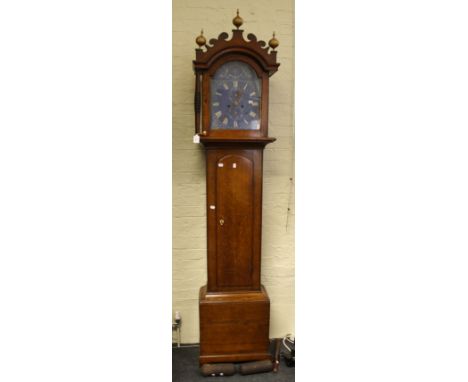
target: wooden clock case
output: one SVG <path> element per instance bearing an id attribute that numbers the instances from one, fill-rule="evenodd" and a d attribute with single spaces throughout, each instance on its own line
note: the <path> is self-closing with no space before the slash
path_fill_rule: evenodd
<path id="1" fill-rule="evenodd" d="M 208 283 L 200 289 L 199 298 L 200 330 L 200 363 L 231 362 L 271 359 L 269 351 L 269 331 L 270 299 L 260 279 L 261 265 L 262 192 L 263 150 L 267 144 L 273 142 L 275 138 L 268 137 L 268 105 L 269 77 L 277 71 L 276 52 L 268 47 L 264 41 L 260 41 L 252 34 L 247 34 L 247 41 L 243 37 L 243 30 L 234 29 L 232 38 L 228 41 L 228 33 L 222 32 L 217 39 L 211 39 L 205 50 L 196 48 L 196 59 L 192 62 L 196 77 L 195 90 L 195 128 L 206 153 L 207 199 L 207 227 Z M 210 82 L 218 67 L 230 61 L 241 61 L 250 65 L 261 80 L 262 92 L 260 114 L 260 128 L 256 130 L 210 129 Z"/>

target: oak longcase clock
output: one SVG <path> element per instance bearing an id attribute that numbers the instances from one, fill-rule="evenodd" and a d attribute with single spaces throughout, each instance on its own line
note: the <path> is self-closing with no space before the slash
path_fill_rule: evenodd
<path id="1" fill-rule="evenodd" d="M 203 32 L 196 40 L 198 47 L 193 65 L 195 73 L 195 131 L 206 151 L 208 283 L 200 289 L 199 302 L 200 326 L 200 364 L 211 363 L 271 359 L 269 351 L 269 325 L 270 301 L 267 293 L 260 280 L 262 216 L 262 181 L 263 151 L 266 145 L 276 140 L 268 136 L 268 111 L 269 77 L 277 71 L 276 50 L 279 41 L 273 36 L 268 45 L 251 34 L 244 39 L 243 30 L 239 29 L 243 22 L 238 12 L 233 22 L 236 27 L 231 38 L 224 32 L 207 44 Z"/>

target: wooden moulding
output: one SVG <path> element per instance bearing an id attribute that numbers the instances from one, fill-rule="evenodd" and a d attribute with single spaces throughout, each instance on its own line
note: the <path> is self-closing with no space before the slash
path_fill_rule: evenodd
<path id="1" fill-rule="evenodd" d="M 246 41 L 243 36 L 243 30 L 238 30 L 234 29 L 232 38 L 228 41 L 229 33 L 223 32 L 215 39 L 210 39 L 209 44 L 211 45 L 206 45 L 206 51 L 200 48 L 196 49 L 196 58 L 193 62 L 194 71 L 203 71 L 209 68 L 213 62 L 217 60 L 221 56 L 228 54 L 239 53 L 247 55 L 255 59 L 265 72 L 270 76 L 276 72 L 280 64 L 276 62 L 277 56 L 277 52 L 269 48 L 265 41 L 260 40 L 258 41 L 256 35 L 249 33 Z"/>
<path id="2" fill-rule="evenodd" d="M 263 284 L 260 291 L 231 292 L 215 292 L 207 293 L 205 285 L 200 290 L 199 302 L 200 316 L 200 365 L 208 363 L 253 361 L 260 360 L 273 360 L 269 350 L 269 325 L 270 301 Z"/>
<path id="3" fill-rule="evenodd" d="M 224 137 L 211 137 L 209 136 L 201 137 L 200 141 L 204 146 L 208 148 L 213 147 L 222 147 L 231 146 L 236 147 L 240 146 L 245 147 L 264 147 L 268 144 L 276 141 L 276 138 L 270 137 L 243 137 L 239 135 L 238 137 L 222 138 Z"/>

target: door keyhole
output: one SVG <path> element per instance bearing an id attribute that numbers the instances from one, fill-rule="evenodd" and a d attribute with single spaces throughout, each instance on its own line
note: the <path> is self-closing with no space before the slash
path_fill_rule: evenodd
<path id="1" fill-rule="evenodd" d="M 224 224 L 224 220 L 222 217 L 219 221 L 220 225 L 223 226 Z"/>

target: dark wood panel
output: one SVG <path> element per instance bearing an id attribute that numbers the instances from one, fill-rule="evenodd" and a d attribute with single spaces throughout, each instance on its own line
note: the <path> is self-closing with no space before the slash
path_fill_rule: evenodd
<path id="1" fill-rule="evenodd" d="M 229 154 L 222 157 L 217 161 L 216 172 L 216 199 L 217 231 L 217 270 L 218 286 L 223 287 L 250 287 L 252 283 L 253 239 L 254 208 L 253 177 L 254 165 L 251 159 L 237 154 Z"/>
<path id="2" fill-rule="evenodd" d="M 233 148 L 223 149 L 207 149 L 207 230 L 208 258 L 208 291 L 253 290 L 260 290 L 261 227 L 262 205 L 262 169 L 263 147 L 242 150 Z"/>
<path id="3" fill-rule="evenodd" d="M 226 294 L 221 293 L 218 299 L 215 293 L 207 294 L 204 286 L 200 292 L 200 363 L 215 359 L 227 361 L 258 359 L 267 359 L 271 356 L 268 352 L 269 344 L 269 321 L 270 301 L 264 288 L 259 292 L 253 294 L 249 292 L 233 293 L 226 298 Z M 252 295 L 256 296 L 253 300 Z"/>

